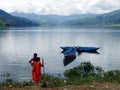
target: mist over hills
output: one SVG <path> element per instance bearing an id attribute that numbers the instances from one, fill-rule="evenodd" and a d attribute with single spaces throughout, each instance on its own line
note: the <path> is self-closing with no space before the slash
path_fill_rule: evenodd
<path id="1" fill-rule="evenodd" d="M 87 27 L 85 26 L 90 27 L 88 26 L 97 27 L 95 26 L 102 27 L 116 26 L 120 26 L 120 10 L 117 10 L 107 13 L 97 15 L 99 14 L 86 14 L 72 15 L 66 16 L 54 15 L 50 14 L 52 15 L 41 15 L 33 14 L 21 13 L 13 12 L 12 15 L 17 16 L 24 17 L 38 23 L 41 26 L 58 26 L 73 27 Z"/>
<path id="2" fill-rule="evenodd" d="M 74 20 L 82 18 L 96 16 L 95 14 L 80 14 L 76 15 L 78 14 L 66 16 L 52 14 L 44 15 L 39 15 L 31 13 L 30 14 L 26 13 L 22 13 L 12 12 L 14 13 L 10 13 L 15 16 L 24 17 L 28 19 L 38 23 L 39 24 L 41 25 L 39 26 L 64 26 L 64 23 L 71 20 Z"/>
<path id="3" fill-rule="evenodd" d="M 42 27 L 54 27 L 58 26 L 71 27 L 97 27 L 95 26 L 100 27 L 110 27 L 112 26 L 117 27 L 115 26 L 120 27 L 120 10 L 117 10 L 107 13 L 97 15 L 99 14 L 82 14 L 65 16 L 52 14 L 48 15 L 39 15 L 32 13 L 21 13 L 13 12 L 10 14 L 2 10 L 0 10 L 0 26 L 11 26 L 15 27 L 18 26 L 22 27 L 23 26 L 36 26 L 38 25 Z"/>
<path id="4" fill-rule="evenodd" d="M 65 24 L 69 26 L 75 26 L 79 27 L 84 26 L 104 26 L 102 27 L 106 26 L 105 27 L 109 26 L 107 27 L 112 26 L 120 26 L 120 10 L 118 10 L 108 13 L 103 14 L 92 17 L 89 17 L 81 19 L 71 20 L 66 22 Z"/>

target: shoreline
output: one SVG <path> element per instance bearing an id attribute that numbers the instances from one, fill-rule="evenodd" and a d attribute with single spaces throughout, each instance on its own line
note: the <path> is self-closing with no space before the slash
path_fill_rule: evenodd
<path id="1" fill-rule="evenodd" d="M 52 88 L 54 87 L 49 87 L 43 88 L 41 87 L 41 83 L 40 83 L 37 85 L 28 86 L 22 87 L 7 87 L 0 89 L 1 90 L 120 90 L 120 84 L 108 83 L 109 82 L 104 83 L 106 82 L 101 83 L 103 82 L 95 82 L 95 83 L 83 85 L 68 85 Z"/>
<path id="2" fill-rule="evenodd" d="M 31 81 L 20 81 L 22 82 L 15 81 L 11 79 L 7 79 L 3 82 L 0 83 L 0 90 L 58 90 L 56 89 L 61 90 L 120 90 L 120 70 L 113 70 L 105 72 L 101 67 L 97 66 L 95 66 L 88 61 L 89 62 L 83 62 L 79 65 L 71 69 L 65 71 L 64 74 L 65 78 L 55 77 L 51 75 L 46 74 L 42 74 L 41 80 L 38 84 L 34 84 L 34 82 L 30 80 Z M 41 88 L 41 85 L 43 85 L 43 83 L 46 83 L 47 87 L 45 85 L 45 88 Z"/>

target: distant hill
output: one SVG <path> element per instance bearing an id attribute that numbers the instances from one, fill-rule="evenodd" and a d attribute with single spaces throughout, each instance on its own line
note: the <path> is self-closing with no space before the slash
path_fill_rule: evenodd
<path id="1" fill-rule="evenodd" d="M 0 9 L 0 27 L 7 27 L 11 26 L 14 27 L 21 27 L 30 26 L 34 26 L 38 25 L 38 24 L 31 21 L 25 18 L 21 17 L 17 17 L 13 16 L 6 12 Z"/>
<path id="2" fill-rule="evenodd" d="M 31 20 L 40 24 L 40 26 L 62 26 L 65 24 L 63 23 L 71 20 L 74 20 L 82 18 L 95 16 L 95 14 L 87 14 L 73 15 L 66 16 L 58 15 L 51 14 L 47 15 L 40 15 L 29 13 L 30 14 L 24 13 L 20 13 L 15 12 L 11 13 L 12 15 L 26 18 Z"/>
<path id="3" fill-rule="evenodd" d="M 40 26 L 46 27 L 51 26 L 53 27 L 58 26 L 73 27 L 116 27 L 116 26 L 120 27 L 120 10 L 115 10 L 117 11 L 114 11 L 107 13 L 97 15 L 95 14 L 85 14 L 71 15 L 67 16 L 57 15 L 52 14 L 50 15 L 39 15 L 35 14 L 19 13 L 15 12 L 11 13 L 12 15 L 26 18 L 31 20 L 32 21 L 36 22 L 36 23 L 40 24 Z"/>
<path id="4" fill-rule="evenodd" d="M 90 26 L 100 26 L 104 27 L 111 26 L 120 26 L 120 10 L 118 10 L 108 13 L 102 14 L 97 16 L 86 18 L 73 20 L 67 21 L 65 24 L 68 26 L 75 26 L 79 27 Z"/>

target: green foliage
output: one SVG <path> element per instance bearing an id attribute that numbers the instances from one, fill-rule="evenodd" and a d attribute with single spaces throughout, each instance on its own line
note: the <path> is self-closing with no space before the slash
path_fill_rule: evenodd
<path id="1" fill-rule="evenodd" d="M 16 87 L 20 87 L 31 86 L 35 84 L 30 80 L 31 81 L 25 81 L 17 82 L 19 81 L 14 81 L 11 79 L 6 79 L 5 81 L 0 83 L 0 89 L 3 88 L 7 88 Z"/>
<path id="2" fill-rule="evenodd" d="M 97 80 L 97 78 L 91 75 L 90 75 L 86 77 L 79 77 L 71 78 L 67 79 L 66 83 L 67 82 L 66 84 L 71 85 L 76 85 L 87 84 L 91 83 L 96 80 Z"/>
<path id="3" fill-rule="evenodd" d="M 66 70 L 64 73 L 64 74 L 67 79 L 67 84 L 77 85 L 82 84 L 86 84 L 87 82 L 87 84 L 92 82 L 98 80 L 98 77 L 100 80 L 100 77 L 103 73 L 103 69 L 99 67 L 96 67 L 88 61 L 89 62 L 83 62 L 79 65 L 69 70 Z"/>
<path id="4" fill-rule="evenodd" d="M 23 27 L 28 26 L 38 26 L 38 24 L 33 22 L 29 20 L 24 18 L 18 17 L 13 16 L 6 12 L 0 9 L 0 27 L 4 27 L 2 26 L 7 27 L 14 27 L 12 26 L 16 27 L 25 26 Z"/>
<path id="5" fill-rule="evenodd" d="M 48 86 L 53 87 L 63 86 L 65 83 L 64 84 L 64 79 L 52 76 L 48 75 L 45 75 L 45 81 L 43 82 L 46 82 Z"/>
<path id="6" fill-rule="evenodd" d="M 80 77 L 88 75 L 92 73 L 94 73 L 94 69 L 95 67 L 89 62 L 82 62 L 79 66 L 72 68 L 74 69 L 66 70 L 64 73 L 65 77 L 70 78 L 76 77 Z"/>
<path id="7" fill-rule="evenodd" d="M 115 83 L 120 83 L 120 70 L 113 70 L 105 72 L 104 71 L 101 67 L 97 66 L 96 67 L 89 62 L 82 62 L 80 65 L 69 70 L 66 70 L 64 73 L 64 74 L 67 79 L 67 84 L 74 84 L 72 85 L 84 84 L 89 83 L 95 81 L 99 81 L 97 82 L 101 81 Z"/>
<path id="8" fill-rule="evenodd" d="M 100 76 L 102 76 L 104 72 L 104 71 L 101 67 L 97 66 L 96 65 L 95 70 L 96 74 Z"/>
<path id="9" fill-rule="evenodd" d="M 104 73 L 104 78 L 106 81 L 114 83 L 114 82 L 119 83 L 120 83 L 120 70 L 114 70 L 110 71 Z"/>
<path id="10" fill-rule="evenodd" d="M 28 81 L 16 82 L 16 85 L 20 87 L 31 86 L 35 84 L 30 80 L 31 81 Z"/>
<path id="11" fill-rule="evenodd" d="M 0 19 L 0 27 L 5 27 L 5 22 L 4 21 Z"/>
<path id="12" fill-rule="evenodd" d="M 85 74 L 88 74 L 94 71 L 94 66 L 89 62 L 82 62 L 80 65 L 82 69 Z"/>

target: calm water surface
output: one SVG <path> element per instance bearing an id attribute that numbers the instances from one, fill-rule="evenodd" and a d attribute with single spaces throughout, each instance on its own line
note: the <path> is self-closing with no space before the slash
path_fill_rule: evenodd
<path id="1" fill-rule="evenodd" d="M 26 80 L 31 79 L 31 66 L 28 62 L 32 57 L 34 52 L 37 52 L 39 57 L 44 58 L 45 64 L 45 72 L 51 74 L 60 74 L 62 75 L 64 71 L 73 67 L 80 64 L 81 62 L 85 61 L 89 61 L 94 64 L 94 65 L 103 67 L 104 70 L 107 70 L 120 69 L 120 53 L 119 55 L 120 49 L 120 30 L 110 29 L 112 30 L 104 29 L 55 29 L 50 29 L 52 30 L 46 29 L 42 29 L 38 28 L 34 29 L 34 28 L 25 30 L 24 28 L 17 30 L 0 30 L 0 82 L 8 77 L 4 77 L 4 74 L 9 73 L 10 73 L 10 77 L 8 78 L 11 78 L 15 80 Z M 61 53 L 60 45 L 61 46 L 79 46 L 77 45 L 83 46 L 102 47 L 97 51 L 101 54 L 83 53 L 78 57 L 73 62 L 66 66 L 63 65 L 63 60 L 64 56 Z"/>

